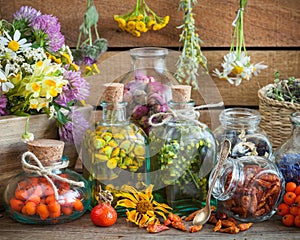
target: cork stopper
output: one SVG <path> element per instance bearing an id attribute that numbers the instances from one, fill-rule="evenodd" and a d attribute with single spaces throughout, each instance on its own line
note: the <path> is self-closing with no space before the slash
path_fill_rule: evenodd
<path id="1" fill-rule="evenodd" d="M 172 93 L 172 98 L 174 102 L 189 102 L 191 97 L 191 86 L 187 85 L 175 85 L 171 87 Z"/>
<path id="2" fill-rule="evenodd" d="M 123 96 L 124 84 L 118 83 L 106 83 L 108 84 L 104 84 L 105 89 L 103 95 L 102 100 L 106 102 L 122 102 L 123 100 Z"/>
<path id="3" fill-rule="evenodd" d="M 43 165 L 48 166 L 54 163 L 61 161 L 62 156 L 63 154 L 64 146 L 64 142 L 62 141 L 51 139 L 36 139 L 38 140 L 34 140 L 27 143 L 27 147 L 28 151 L 32 152 L 41 162 Z"/>

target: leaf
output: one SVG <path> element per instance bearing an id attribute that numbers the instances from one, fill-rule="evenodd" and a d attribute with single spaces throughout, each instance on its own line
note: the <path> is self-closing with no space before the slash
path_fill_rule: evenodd
<path id="1" fill-rule="evenodd" d="M 86 29 L 87 28 L 91 28 L 92 26 L 97 24 L 99 17 L 97 10 L 95 6 L 90 6 L 87 10 L 85 14 L 84 21 Z"/>

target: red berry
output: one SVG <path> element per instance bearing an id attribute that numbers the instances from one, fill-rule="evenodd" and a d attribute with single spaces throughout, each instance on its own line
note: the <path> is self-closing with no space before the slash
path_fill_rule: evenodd
<path id="1" fill-rule="evenodd" d="M 293 226 L 294 222 L 294 218 L 296 218 L 291 214 L 286 214 L 286 215 L 282 217 L 282 221 L 285 226 Z"/>
<path id="2" fill-rule="evenodd" d="M 289 213 L 290 209 L 289 205 L 285 203 L 280 203 L 278 206 L 277 211 L 277 213 L 279 216 L 283 216 Z"/>
<path id="3" fill-rule="evenodd" d="M 90 216 L 93 223 L 97 226 L 101 226 L 105 227 L 113 225 L 116 222 L 117 218 L 117 213 L 115 209 L 108 203 L 100 203 L 92 209 Z"/>

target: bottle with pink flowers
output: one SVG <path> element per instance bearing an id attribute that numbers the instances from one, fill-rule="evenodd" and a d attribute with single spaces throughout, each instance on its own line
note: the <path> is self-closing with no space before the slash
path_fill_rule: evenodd
<path id="1" fill-rule="evenodd" d="M 168 54 L 168 49 L 152 47 L 145 47 L 143 48 L 135 48 L 130 50 L 132 70 L 119 81 L 124 84 L 124 99 L 128 104 L 127 109 L 127 113 L 130 118 L 130 120 L 139 126 L 148 134 L 150 129 L 148 120 L 151 115 L 161 112 L 166 112 L 168 108 L 168 101 L 171 100 L 171 84 L 177 84 L 177 80 L 167 71 L 166 62 Z"/>

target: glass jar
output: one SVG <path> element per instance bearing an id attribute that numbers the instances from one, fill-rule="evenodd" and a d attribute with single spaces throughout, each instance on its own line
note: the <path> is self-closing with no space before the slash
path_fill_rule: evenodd
<path id="1" fill-rule="evenodd" d="M 226 159 L 215 184 L 212 191 L 212 195 L 218 200 L 218 207 L 230 216 L 244 222 L 259 222 L 269 219 L 276 211 L 276 209 L 282 198 L 285 182 L 283 177 L 276 165 L 269 160 L 265 158 L 257 156 L 245 156 L 237 159 L 230 158 Z M 211 182 L 213 173 L 216 169 L 213 169 L 209 180 Z"/>
<path id="2" fill-rule="evenodd" d="M 293 128 L 290 137 L 280 146 L 276 150 L 273 155 L 273 160 L 277 165 L 284 177 L 286 182 L 291 182 L 289 181 L 295 182 L 298 186 L 300 183 L 300 111 L 292 113 L 290 118 Z"/>
<path id="3" fill-rule="evenodd" d="M 154 187 L 154 195 L 156 200 L 160 202 L 165 202 L 173 208 L 173 212 L 179 215 L 186 215 L 200 208 L 205 200 L 207 192 L 207 177 L 216 162 L 216 145 L 214 137 L 209 128 L 204 124 L 198 122 L 194 109 L 195 101 L 183 102 L 176 102 L 171 100 L 168 107 L 177 114 L 164 124 L 160 126 L 153 126 L 150 131 L 149 137 L 151 162 L 151 173 L 150 180 Z"/>
<path id="4" fill-rule="evenodd" d="M 231 143 L 232 149 L 229 156 L 233 158 L 238 158 L 244 156 L 262 156 L 270 159 L 272 152 L 272 146 L 266 134 L 259 126 L 260 121 L 261 117 L 259 112 L 255 110 L 246 108 L 229 108 L 224 110 L 220 113 L 219 118 L 221 125 L 214 131 L 214 135 L 216 139 L 218 146 L 218 151 L 220 151 L 221 144 L 226 137 Z"/>
<path id="5" fill-rule="evenodd" d="M 35 173 L 23 172 L 10 180 L 4 192 L 4 202 L 6 210 L 12 218 L 19 222 L 29 224 L 39 224 L 43 225 L 48 224 L 57 224 L 71 221 L 77 219 L 87 211 L 90 205 L 91 195 L 89 184 L 81 175 L 65 167 L 61 168 L 59 166 L 68 165 L 63 163 L 69 160 L 64 156 L 61 161 L 53 163 L 45 167 L 44 171 L 51 171 L 50 178 L 57 190 L 57 198 L 55 195 L 55 191 L 48 178 L 48 177 Z M 75 186 L 71 181 L 84 183 L 82 186 Z M 52 174 L 64 179 L 68 179 L 68 181 L 63 181 L 54 177 Z"/>
<path id="6" fill-rule="evenodd" d="M 128 102 L 127 114 L 131 119 L 131 121 L 143 129 L 148 136 L 150 127 L 148 123 L 148 118 L 153 114 L 160 112 L 166 112 L 168 108 L 168 101 L 171 100 L 171 94 L 170 85 L 177 83 L 176 79 L 168 71 L 166 65 L 166 59 L 168 55 L 168 50 L 163 48 L 151 47 L 145 47 L 143 48 L 138 48 L 130 49 L 131 65 L 131 71 L 122 78 L 119 82 L 124 84 L 124 101 Z"/>
<path id="7" fill-rule="evenodd" d="M 82 151 L 82 159 L 85 169 L 85 177 L 92 183 L 92 206 L 96 205 L 98 201 L 100 188 L 112 191 L 114 193 L 122 190 L 122 186 L 129 185 L 134 187 L 139 190 L 144 189 L 147 183 L 147 175 L 149 171 L 149 157 L 147 137 L 143 130 L 126 118 L 126 102 L 107 102 L 103 101 L 101 104 L 102 110 L 102 121 L 98 121 L 92 124 L 85 134 L 84 139 L 84 145 Z"/>

